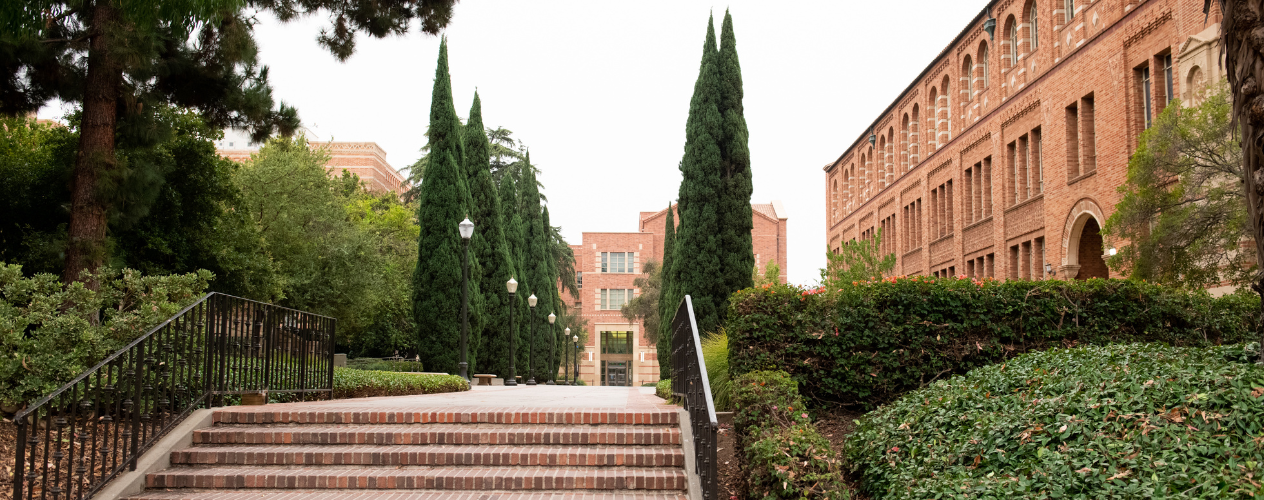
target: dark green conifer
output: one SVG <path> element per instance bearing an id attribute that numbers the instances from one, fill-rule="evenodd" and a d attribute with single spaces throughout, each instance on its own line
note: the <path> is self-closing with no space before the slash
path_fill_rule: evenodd
<path id="1" fill-rule="evenodd" d="M 671 338 L 672 332 L 671 321 L 676 311 L 679 299 L 675 302 L 669 301 L 674 295 L 669 288 L 671 282 L 668 277 L 672 275 L 672 260 L 675 238 L 674 208 L 673 204 L 669 203 L 666 217 L 663 255 L 661 272 L 662 280 L 658 307 L 660 320 L 659 324 L 660 330 L 657 340 L 657 352 L 660 369 L 660 379 L 666 379 L 671 378 Z"/>
<path id="2" fill-rule="evenodd" d="M 730 291 L 723 282 L 720 203 L 718 199 L 724 191 L 721 177 L 722 155 L 719 141 L 723 134 L 723 119 L 718 108 L 718 57 L 713 19 L 709 19 L 700 68 L 687 120 L 685 152 L 681 162 L 682 181 L 679 188 L 677 205 L 680 218 L 672 260 L 672 286 L 668 304 L 677 304 L 685 294 L 691 296 L 698 327 L 701 332 L 713 332 L 718 325 Z"/>
<path id="3" fill-rule="evenodd" d="M 543 225 L 541 200 L 537 185 L 534 169 L 530 168 L 529 152 L 524 159 L 523 177 L 519 182 L 519 191 L 525 237 L 524 256 L 525 275 L 529 290 L 528 295 L 533 294 L 537 296 L 537 305 L 530 314 L 530 320 L 534 327 L 526 327 L 528 335 L 533 335 L 526 347 L 530 350 L 534 345 L 534 356 L 531 361 L 532 374 L 537 382 L 542 382 L 547 356 L 547 316 L 550 311 L 551 304 L 550 286 L 553 281 L 549 279 L 548 270 L 547 232 Z M 524 373 L 524 379 L 529 374 Z"/>
<path id="4" fill-rule="evenodd" d="M 457 226 L 467 216 L 470 198 L 463 167 L 464 157 L 460 123 L 454 107 L 448 70 L 446 40 L 441 43 L 432 97 L 429 134 L 430 162 L 420 196 L 418 222 L 420 227 L 418 261 L 414 276 L 414 318 L 418 328 L 420 357 L 426 370 L 453 373 L 457 373 L 460 353 L 462 262 L 463 244 Z M 470 283 L 470 296 L 478 294 L 477 283 Z"/>
<path id="5" fill-rule="evenodd" d="M 548 334 L 542 339 L 546 354 L 545 380 L 554 380 L 560 367 L 560 358 L 558 354 L 558 346 L 560 342 L 560 321 L 563 315 L 561 295 L 558 284 L 560 282 L 554 250 L 556 246 L 563 243 L 555 240 L 552 229 L 547 205 L 542 208 L 543 245 L 545 249 L 546 275 L 548 279 L 549 308 L 544 311 L 546 318 L 549 312 L 555 313 L 559 322 L 551 325 L 545 322 Z"/>
<path id="6" fill-rule="evenodd" d="M 519 284 L 515 297 L 516 306 L 512 336 L 515 342 L 514 347 L 516 375 L 526 374 L 527 348 L 527 331 L 528 309 L 526 299 L 530 294 L 525 271 L 525 233 L 515 184 L 511 176 L 507 175 L 500 180 L 500 194 L 502 219 L 506 221 L 504 233 L 514 271 L 513 277 Z M 508 325 L 504 325 L 504 331 L 508 331 Z M 508 359 L 509 352 L 502 354 Z"/>
<path id="7" fill-rule="evenodd" d="M 748 142 L 748 129 L 744 118 L 742 78 L 731 15 L 726 11 L 722 26 L 717 63 L 718 79 L 718 108 L 723 120 L 720 140 L 722 190 L 717 200 L 720 204 L 720 251 L 725 289 L 731 292 L 753 286 L 751 269 L 755 266 L 752 238 L 753 221 L 750 202 L 753 189 Z M 720 311 L 720 323 L 727 312 L 727 304 L 722 304 Z"/>
<path id="8" fill-rule="evenodd" d="M 472 197 L 471 219 L 475 224 L 475 241 L 471 241 L 471 252 L 477 256 L 481 267 L 480 287 L 484 320 L 480 325 L 479 367 L 484 372 L 505 376 L 508 371 L 509 336 L 507 331 L 509 319 L 508 298 L 505 284 L 514 274 L 515 269 L 506 238 L 500 196 L 490 172 L 490 144 L 486 136 L 481 115 L 481 100 L 477 91 L 464 132 L 464 143 L 466 147 L 466 172 Z"/>

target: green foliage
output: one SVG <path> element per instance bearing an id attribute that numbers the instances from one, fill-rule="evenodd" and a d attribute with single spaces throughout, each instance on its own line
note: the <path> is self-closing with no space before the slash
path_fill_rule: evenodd
<path id="1" fill-rule="evenodd" d="M 40 124 L 25 118 L 0 116 L 0 261 L 22 264 L 27 273 L 61 273 L 68 218 L 64 206 L 69 203 L 70 196 L 68 188 L 78 135 L 67 128 Z"/>
<path id="2" fill-rule="evenodd" d="M 1252 235 L 1243 188 L 1242 152 L 1231 117 L 1231 94 L 1227 86 L 1222 82 L 1203 94 L 1202 103 L 1185 109 L 1179 100 L 1171 101 L 1149 129 L 1142 132 L 1137 149 L 1129 161 L 1127 181 L 1117 189 L 1123 196 L 1104 226 L 1106 235 L 1123 243 L 1107 262 L 1113 268 L 1135 278 L 1194 288 L 1212 286 L 1228 281 L 1242 286 L 1255 278 L 1256 260 L 1250 252 L 1243 252 L 1240 242 L 1250 239 Z"/>
<path id="3" fill-rule="evenodd" d="M 434 371 L 457 373 L 460 359 L 462 263 L 464 247 L 457 225 L 469 214 L 470 200 L 464 167 L 465 155 L 460 123 L 453 104 L 447 60 L 446 39 L 440 47 L 432 99 L 429 141 L 431 159 L 427 169 L 427 177 L 422 187 L 417 219 L 420 227 L 416 268 L 413 279 L 413 315 L 418 331 L 418 346 L 423 363 Z M 470 373 L 478 373 L 476 350 L 479 342 L 471 333 L 469 367 Z M 477 281 L 470 280 L 469 291 L 471 296 L 478 294 Z M 475 268 L 476 255 L 470 255 L 471 268 Z"/>
<path id="4" fill-rule="evenodd" d="M 721 328 L 720 332 L 701 338 L 701 345 L 702 355 L 707 372 L 708 380 L 712 395 L 713 403 L 717 411 L 732 411 L 733 386 L 731 381 L 729 367 L 729 350 L 727 334 Z"/>
<path id="5" fill-rule="evenodd" d="M 659 397 L 669 402 L 670 402 L 674 399 L 674 395 L 672 392 L 671 379 L 662 379 L 654 386 L 656 387 L 655 394 Z"/>
<path id="6" fill-rule="evenodd" d="M 423 365 L 420 361 L 411 359 L 393 360 L 388 360 L 380 358 L 354 358 L 347 360 L 346 368 L 361 370 L 401 372 L 424 372 Z"/>
<path id="7" fill-rule="evenodd" d="M 633 286 L 640 290 L 640 294 L 622 306 L 621 311 L 624 318 L 633 323 L 644 323 L 645 341 L 658 345 L 661 328 L 660 323 L 660 302 L 662 282 L 662 268 L 657 261 L 650 260 L 641 264 L 642 275 L 634 279 Z"/>
<path id="8" fill-rule="evenodd" d="M 881 255 L 880 249 L 884 232 L 879 227 L 872 238 L 845 242 L 839 248 L 839 253 L 835 254 L 830 248 L 826 247 L 827 267 L 820 271 L 822 285 L 828 289 L 835 289 L 856 282 L 862 282 L 879 279 L 890 274 L 894 270 L 896 259 L 894 254 Z"/>
<path id="9" fill-rule="evenodd" d="M 753 267 L 752 274 L 753 286 L 761 286 L 767 284 L 778 284 L 781 282 L 780 277 L 780 268 L 775 260 L 769 260 L 765 266 L 763 273 L 760 273 L 758 267 Z"/>
<path id="10" fill-rule="evenodd" d="M 514 298 L 517 308 L 514 313 L 513 331 L 510 337 L 514 339 L 514 351 L 516 374 L 520 375 L 526 372 L 528 352 L 527 331 L 528 307 L 527 303 L 528 291 L 526 265 L 526 233 L 521 212 L 517 189 L 512 178 L 505 176 L 500 180 L 500 197 L 502 204 L 502 217 L 506 221 L 505 234 L 516 274 L 513 278 L 520 284 Z M 511 325 L 505 325 L 506 330 Z"/>
<path id="11" fill-rule="evenodd" d="M 1264 366 L 1225 359 L 1242 354 L 1242 348 L 1175 348 L 1151 344 L 1134 344 L 1061 349 L 1032 353 L 930 385 L 862 418 L 845 449 L 853 468 L 864 476 L 864 487 L 875 499 L 995 497 L 1020 498 L 1248 498 L 1262 493 L 1258 478 L 1264 471 L 1264 448 L 1259 445 L 1264 427 Z"/>
<path id="12" fill-rule="evenodd" d="M 721 115 L 720 137 L 716 138 L 720 149 L 720 186 L 718 204 L 720 234 L 721 269 L 723 273 L 723 287 L 721 291 L 726 294 L 753 286 L 752 276 L 744 271 L 755 266 L 752 237 L 753 223 L 751 201 L 753 186 L 750 155 L 748 145 L 749 134 L 744 116 L 742 78 L 731 13 L 726 9 L 721 28 L 720 45 L 715 61 L 717 74 L 715 85 L 717 112 Z M 718 304 L 719 321 L 722 325 L 726 310 L 722 299 Z"/>
<path id="13" fill-rule="evenodd" d="M 412 395 L 468 391 L 470 388 L 468 382 L 456 375 L 442 375 L 363 370 L 339 367 L 334 367 L 334 399 Z"/>
<path id="14" fill-rule="evenodd" d="M 673 289 L 676 275 L 673 270 L 672 263 L 674 248 L 676 226 L 674 220 L 675 207 L 669 202 L 666 213 L 663 260 L 660 272 L 660 285 L 658 304 L 659 330 L 656 334 L 656 348 L 660 369 L 660 379 L 668 379 L 672 376 L 671 355 L 671 331 L 672 319 L 679 305 L 680 297 Z"/>
<path id="15" fill-rule="evenodd" d="M 789 372 L 809 399 L 847 404 L 878 405 L 944 376 L 1003 361 L 1024 352 L 1075 344 L 1101 345 L 1120 342 L 1158 342 L 1182 346 L 1204 346 L 1252 341 L 1258 328 L 1259 298 L 1245 291 L 1215 299 L 1203 291 L 1192 291 L 1132 280 L 1044 281 L 981 281 L 951 278 L 901 277 L 825 290 L 808 290 L 786 285 L 768 285 L 735 293 L 726 330 L 730 339 L 730 371 L 735 375 L 757 370 L 780 369 Z"/>
<path id="16" fill-rule="evenodd" d="M 841 467 L 829 443 L 815 428 L 794 380 L 784 371 L 755 371 L 738 376 L 733 382 L 734 428 L 740 449 L 744 450 L 743 473 L 747 480 L 750 498 L 848 498 L 842 480 Z"/>
<path id="17" fill-rule="evenodd" d="M 101 283 L 98 291 L 87 289 L 81 281 L 64 286 L 55 275 L 44 273 L 24 278 L 21 266 L 0 263 L 0 353 L 0 406 L 19 407 L 53 391 L 201 296 L 212 276 L 207 272 L 165 276 L 144 276 L 132 270 L 120 271 L 105 269 L 95 275 Z"/>
<path id="18" fill-rule="evenodd" d="M 542 381 L 541 376 L 548 372 L 546 359 L 550 348 L 549 339 L 549 325 L 546 318 L 550 312 L 555 312 L 553 295 L 556 290 L 557 279 L 550 275 L 548 267 L 548 240 L 543 219 L 543 210 L 534 171 L 526 168 L 524 177 L 518 185 L 524 235 L 524 270 L 526 290 L 519 292 L 527 296 L 536 295 L 537 306 L 528 310 L 523 326 L 527 341 L 520 345 L 520 352 L 525 349 L 530 361 L 530 371 L 523 371 L 524 378 L 535 376 L 537 381 Z M 524 161 L 530 165 L 529 152 Z M 527 365 L 519 365 L 525 370 Z"/>
<path id="19" fill-rule="evenodd" d="M 516 272 L 505 232 L 505 225 L 498 187 L 492 177 L 490 167 L 490 144 L 485 133 L 481 113 L 481 101 L 476 91 L 468 122 L 464 129 L 464 141 L 467 147 L 466 172 L 472 198 L 471 219 L 475 225 L 476 240 L 471 241 L 471 250 L 481 267 L 480 282 L 482 317 L 480 338 L 482 343 L 477 351 L 479 358 L 478 365 L 482 372 L 504 375 L 508 373 L 509 334 L 507 327 L 510 312 L 509 298 L 504 285 Z"/>

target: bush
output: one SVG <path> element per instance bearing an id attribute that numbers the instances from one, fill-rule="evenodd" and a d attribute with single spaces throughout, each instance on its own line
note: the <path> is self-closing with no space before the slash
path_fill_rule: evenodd
<path id="1" fill-rule="evenodd" d="M 799 424 L 789 427 L 776 427 L 764 431 L 758 440 L 747 446 L 745 450 L 746 465 L 749 471 L 748 477 L 750 497 L 766 499 L 783 498 L 811 498 L 842 499 L 850 497 L 849 492 L 843 484 L 840 462 L 831 449 L 830 443 L 812 424 Z"/>
<path id="2" fill-rule="evenodd" d="M 354 359 L 348 359 L 346 368 L 353 369 L 379 371 L 402 372 L 423 372 L 423 365 L 420 361 L 406 360 L 386 360 L 379 358 L 356 358 Z"/>
<path id="3" fill-rule="evenodd" d="M 733 393 L 733 403 L 736 410 L 734 417 L 734 427 L 739 443 L 746 438 L 759 434 L 764 428 L 777 425 L 789 426 L 803 421 L 795 416 L 807 409 L 797 389 L 797 383 L 782 371 L 758 371 L 742 375 L 735 381 Z"/>
<path id="4" fill-rule="evenodd" d="M 661 398 L 669 402 L 673 401 L 673 397 L 674 395 L 672 391 L 671 379 L 661 379 L 656 385 L 656 395 Z"/>
<path id="5" fill-rule="evenodd" d="M 1257 479 L 1264 473 L 1264 367 L 1239 361 L 1247 358 L 1241 348 L 1174 348 L 1149 343 L 1060 349 L 1032 353 L 930 385 L 862 418 L 847 441 L 846 454 L 854 470 L 863 474 L 864 488 L 876 499 L 901 499 L 982 497 L 1001 498 L 1244 498 L 1264 493 Z"/>
<path id="6" fill-rule="evenodd" d="M 708 380 L 716 411 L 732 411 L 732 386 L 729 371 L 729 352 L 727 335 L 722 329 L 716 333 L 703 338 L 701 344 L 702 356 L 707 370 Z"/>
<path id="7" fill-rule="evenodd" d="M 1202 291 L 1181 290 L 1142 282 L 1119 280 L 1058 281 L 978 281 L 969 279 L 892 278 L 826 291 L 778 285 L 742 290 L 732 295 L 726 330 L 730 338 L 730 371 L 735 375 L 756 370 L 783 369 L 792 375 L 806 398 L 846 404 L 879 405 L 942 377 L 1008 359 L 1025 352 L 1049 348 L 1129 342 L 1160 342 L 1181 346 L 1205 346 L 1255 341 L 1259 306 L 1259 298 L 1245 291 L 1217 299 Z"/>
<path id="8" fill-rule="evenodd" d="M 99 291 L 88 290 L 80 281 L 65 286 L 52 274 L 37 274 L 29 278 L 23 276 L 20 266 L 0 263 L 0 408 L 9 413 L 50 393 L 200 297 L 212 276 L 208 271 L 180 275 L 143 276 L 132 270 L 120 271 L 105 269 L 95 275 L 100 283 Z"/>
<path id="9" fill-rule="evenodd" d="M 425 394 L 468 391 L 470 385 L 458 375 L 421 374 L 363 370 L 337 367 L 334 370 L 334 399 Z"/>

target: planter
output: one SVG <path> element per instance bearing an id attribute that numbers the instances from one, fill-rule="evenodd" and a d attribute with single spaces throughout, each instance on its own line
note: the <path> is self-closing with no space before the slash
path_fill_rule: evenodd
<path id="1" fill-rule="evenodd" d="M 267 403 L 267 393 L 248 393 L 242 395 L 241 404 L 249 406 L 266 405 Z"/>

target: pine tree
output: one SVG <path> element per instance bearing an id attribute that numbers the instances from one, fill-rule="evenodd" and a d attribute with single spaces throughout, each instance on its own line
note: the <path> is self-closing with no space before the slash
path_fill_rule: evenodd
<path id="1" fill-rule="evenodd" d="M 514 347 L 516 375 L 524 375 L 527 370 L 527 333 L 528 309 L 526 298 L 530 295 L 525 263 L 526 245 L 525 241 L 526 237 L 515 184 L 511 176 L 507 175 L 501 178 L 500 193 L 502 219 L 506 221 L 504 233 L 515 273 L 512 277 L 519 283 L 515 296 L 516 306 L 512 336 L 515 342 Z"/>
<path id="2" fill-rule="evenodd" d="M 480 289 L 483 293 L 483 322 L 480 329 L 479 367 L 483 372 L 504 375 L 508 373 L 509 336 L 507 331 L 509 319 L 508 298 L 505 284 L 515 273 L 514 263 L 506 237 L 500 195 L 490 172 L 490 144 L 484 130 L 481 114 L 481 99 L 476 92 L 468 121 L 464 129 L 466 150 L 466 172 L 470 187 L 472 202 L 471 218 L 475 224 L 478 247 L 471 241 L 471 252 L 477 256 L 482 269 Z"/>
<path id="3" fill-rule="evenodd" d="M 713 20 L 709 18 L 703 54 L 686 125 L 686 146 L 680 167 L 683 177 L 679 188 L 677 205 L 680 219 L 673 250 L 670 304 L 678 304 L 684 295 L 691 295 L 699 332 L 712 332 L 720 323 L 721 310 L 726 304 L 729 293 L 723 281 L 721 234 L 721 204 L 717 201 L 724 191 L 721 177 L 722 155 L 719 141 L 723 134 L 723 120 L 718 109 L 718 55 Z"/>
<path id="4" fill-rule="evenodd" d="M 671 355 L 672 345 L 671 341 L 672 329 L 671 321 L 679 305 L 678 300 L 672 303 L 669 298 L 675 296 L 669 289 L 670 283 L 668 278 L 671 274 L 675 236 L 674 209 L 673 204 L 669 203 L 666 218 L 663 255 L 661 272 L 662 282 L 658 307 L 660 329 L 656 345 L 660 371 L 660 379 L 671 379 Z"/>
<path id="5" fill-rule="evenodd" d="M 721 265 L 724 275 L 724 287 L 729 293 L 753 286 L 751 269 L 755 266 L 752 238 L 753 222 L 750 202 L 753 189 L 748 142 L 748 131 L 744 117 L 742 76 L 735 44 L 735 37 L 731 15 L 726 11 L 722 26 L 717 64 L 718 77 L 718 109 L 723 120 L 720 140 L 722 190 L 719 197 Z M 720 324 L 727 313 L 727 301 L 719 308 Z"/>
<path id="6" fill-rule="evenodd" d="M 430 161 L 421 191 L 418 218 L 420 228 L 418 261 L 414 277 L 413 301 L 415 322 L 418 328 L 420 357 L 426 370 L 457 373 L 460 358 L 462 262 L 463 243 L 457 225 L 467 216 L 470 196 L 466 185 L 463 164 L 465 157 L 460 123 L 454 107 L 448 70 L 446 40 L 442 40 L 440 49 L 433 91 L 429 133 Z M 479 292 L 475 282 L 470 284 L 471 297 Z"/>

